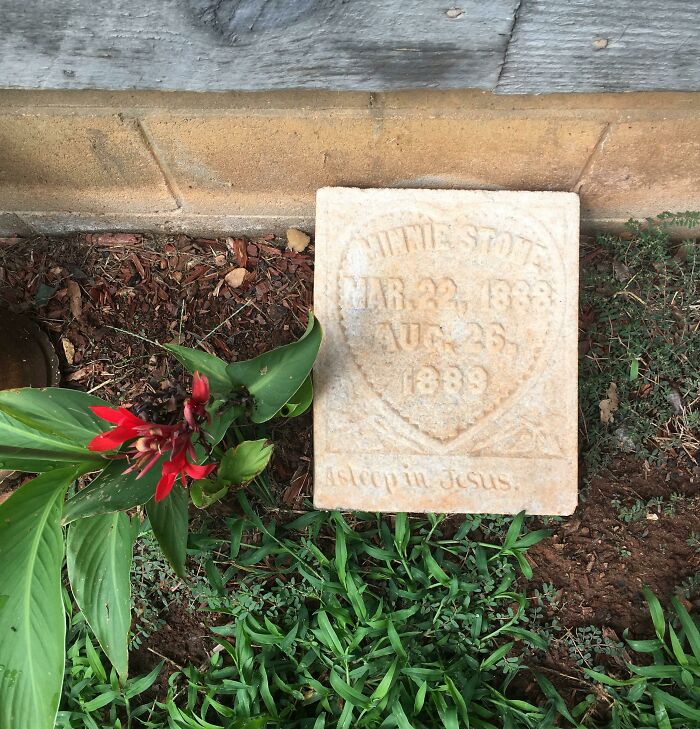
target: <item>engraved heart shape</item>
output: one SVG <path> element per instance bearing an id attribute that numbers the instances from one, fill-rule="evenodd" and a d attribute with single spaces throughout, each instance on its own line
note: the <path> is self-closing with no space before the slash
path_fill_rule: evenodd
<path id="1" fill-rule="evenodd" d="M 563 271 L 561 259 L 548 230 L 521 210 L 496 221 L 478 213 L 437 220 L 415 209 L 377 218 L 349 237 L 338 273 L 337 293 L 343 333 L 354 361 L 367 384 L 396 415 L 430 440 L 438 449 L 462 439 L 499 414 L 538 377 L 561 322 Z"/>

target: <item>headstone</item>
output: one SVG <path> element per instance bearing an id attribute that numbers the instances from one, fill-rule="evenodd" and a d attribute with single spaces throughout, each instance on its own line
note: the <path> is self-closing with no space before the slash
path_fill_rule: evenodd
<path id="1" fill-rule="evenodd" d="M 326 188 L 317 195 L 315 310 L 326 334 L 314 372 L 315 505 L 319 508 L 344 508 L 369 511 L 571 514 L 577 504 L 577 343 L 579 198 L 572 193 Z"/>

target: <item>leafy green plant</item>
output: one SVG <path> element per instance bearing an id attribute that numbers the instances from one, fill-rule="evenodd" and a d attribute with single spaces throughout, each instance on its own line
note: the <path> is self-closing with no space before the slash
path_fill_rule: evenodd
<path id="1" fill-rule="evenodd" d="M 442 517 L 388 517 L 358 513 L 349 518 L 335 512 L 309 512 L 284 525 L 262 521 L 242 493 L 238 496 L 244 517 L 230 520 L 229 553 L 210 563 L 207 575 L 211 584 L 205 597 L 210 609 L 230 621 L 212 628 L 219 646 L 205 667 L 187 667 L 181 678 L 173 681 L 173 693 L 162 705 L 176 728 L 218 729 L 232 727 L 393 727 L 423 729 L 437 727 L 491 729 L 498 727 L 553 727 L 556 721 L 578 725 L 550 683 L 542 679 L 547 701 L 541 706 L 506 697 L 509 685 L 522 667 L 518 656 L 527 645 L 542 650 L 547 643 L 525 627 L 526 598 L 516 587 L 528 547 L 546 536 L 545 530 L 522 535 L 523 514 L 511 521 L 502 545 L 482 542 L 478 532 L 479 519 L 466 517 L 457 529 Z M 177 682 L 184 678 L 188 688 L 175 699 Z"/>
<path id="2" fill-rule="evenodd" d="M 265 441 L 244 441 L 239 426 L 247 422 L 264 423 L 276 415 L 297 416 L 309 407 L 313 394 L 310 372 L 322 339 L 319 322 L 309 313 L 309 325 L 301 339 L 245 362 L 228 363 L 203 352 L 169 344 L 165 347 L 194 375 L 192 395 L 184 402 L 182 419 L 173 424 L 148 422 L 122 407 L 116 408 L 89 394 L 56 388 L 0 391 L 0 467 L 41 474 L 17 490 L 0 508 L 0 550 L 6 562 L 0 600 L 0 727 L 51 729 L 57 711 L 63 673 L 65 625 L 61 595 L 61 568 L 65 552 L 73 597 L 114 669 L 121 685 L 127 684 L 131 592 L 129 575 L 138 520 L 123 513 L 143 505 L 161 549 L 177 574 L 184 575 L 188 527 L 188 491 L 173 487 L 176 480 L 191 477 L 201 481 L 192 494 L 196 506 L 204 507 L 247 483 L 265 468 L 273 450 Z M 90 474 L 92 481 L 65 500 L 75 481 Z M 212 487 L 200 483 L 218 468 Z M 65 542 L 61 526 L 68 526 Z M 115 427 L 106 431 L 106 421 Z"/>
<path id="3" fill-rule="evenodd" d="M 584 669 L 586 674 L 604 687 L 611 710 L 610 729 L 639 729 L 643 727 L 656 727 L 660 729 L 670 729 L 677 727 L 684 729 L 700 726 L 700 623 L 693 619 L 678 598 L 672 598 L 673 618 L 668 620 L 658 598 L 646 587 L 644 591 L 657 637 L 646 640 L 636 640 L 626 637 L 626 642 L 631 649 L 647 658 L 641 665 L 629 662 L 628 666 L 631 676 L 627 678 L 617 678 L 589 669 Z"/>
<path id="4" fill-rule="evenodd" d="M 654 220 L 630 221 L 624 236 L 602 235 L 586 247 L 581 283 L 581 304 L 585 351 L 579 368 L 584 456 L 590 471 L 594 472 L 607 462 L 612 452 L 635 452 L 639 457 L 660 464 L 679 455 L 697 453 L 700 418 L 697 395 L 700 384 L 700 339 L 697 335 L 700 313 L 698 308 L 700 252 L 697 242 L 685 241 L 679 244 L 671 238 L 671 227 L 698 225 L 699 213 L 663 214 Z M 612 382 L 617 388 L 618 407 L 610 422 L 601 422 L 600 402 L 606 398 Z"/>
<path id="5" fill-rule="evenodd" d="M 139 726 L 145 726 L 154 713 L 159 713 L 154 701 L 138 705 L 137 699 L 152 686 L 161 670 L 162 663 L 157 665 L 148 675 L 122 681 L 114 668 L 110 669 L 99 646 L 93 642 L 93 635 L 81 613 L 73 611 L 68 594 L 64 592 L 69 627 L 68 631 L 64 682 L 60 707 L 56 718 L 55 729 L 129 729 L 138 721 Z"/>

